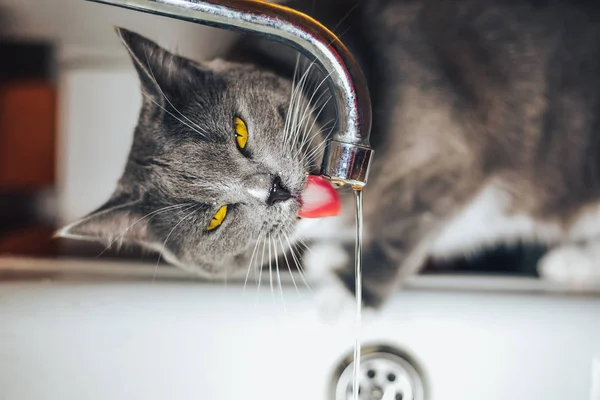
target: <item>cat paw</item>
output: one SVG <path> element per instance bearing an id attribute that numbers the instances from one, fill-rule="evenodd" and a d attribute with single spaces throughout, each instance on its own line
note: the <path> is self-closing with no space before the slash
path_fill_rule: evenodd
<path id="1" fill-rule="evenodd" d="M 305 264 L 307 273 L 309 280 L 315 286 L 315 296 L 316 304 L 319 314 L 324 320 L 333 321 L 340 319 L 353 319 L 356 315 L 356 299 L 354 294 L 342 280 L 337 271 L 349 265 L 351 258 L 345 249 L 341 245 L 329 244 L 320 244 L 312 247 L 305 257 Z M 363 308 L 363 318 L 368 318 L 371 313 Z"/>
<path id="2" fill-rule="evenodd" d="M 335 275 L 335 270 L 345 265 L 349 260 L 348 255 L 342 246 L 334 244 L 315 244 L 305 255 L 304 265 L 308 280 L 315 289 L 315 295 L 316 305 L 320 316 L 325 319 L 330 321 L 335 319 L 345 312 L 355 300 L 349 291 L 342 285 L 340 281 Z"/>
<path id="3" fill-rule="evenodd" d="M 350 260 L 349 255 L 342 245 L 331 243 L 322 243 L 311 246 L 304 256 L 304 265 L 306 275 L 309 281 L 318 284 L 330 282 L 334 279 L 335 271 L 346 265 Z"/>
<path id="4" fill-rule="evenodd" d="M 315 294 L 317 309 L 320 317 L 327 321 L 335 321 L 339 319 L 343 319 L 352 318 L 356 313 L 356 299 L 339 280 L 330 280 L 330 281 L 320 284 Z"/>
<path id="5" fill-rule="evenodd" d="M 538 271 L 541 277 L 553 283 L 579 288 L 592 287 L 600 286 L 600 243 L 595 242 L 582 245 L 565 245 L 552 250 L 542 257 L 538 263 Z"/>

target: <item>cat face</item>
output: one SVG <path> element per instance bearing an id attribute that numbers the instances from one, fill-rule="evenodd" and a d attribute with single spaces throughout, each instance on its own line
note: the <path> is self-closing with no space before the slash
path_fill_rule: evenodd
<path id="1" fill-rule="evenodd" d="M 318 126 L 314 121 L 305 98 L 297 90 L 292 97 L 292 82 L 252 66 L 216 61 L 202 65 L 170 53 L 145 38 L 123 29 L 117 30 L 130 53 L 141 81 L 143 103 L 126 167 L 115 192 L 107 203 L 91 214 L 61 231 L 62 236 L 111 242 L 132 242 L 161 252 L 168 261 L 201 274 L 223 274 L 247 269 L 257 241 L 267 240 L 281 250 L 297 220 L 300 207 L 300 195 L 308 175 L 315 167 L 312 160 L 318 159 L 318 148 L 308 138 L 319 135 Z"/>

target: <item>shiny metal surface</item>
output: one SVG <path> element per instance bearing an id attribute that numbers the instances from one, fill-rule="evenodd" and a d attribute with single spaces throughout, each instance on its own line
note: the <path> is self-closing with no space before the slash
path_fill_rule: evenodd
<path id="1" fill-rule="evenodd" d="M 359 376 L 360 388 L 358 400 L 423 400 L 427 398 L 425 377 L 414 359 L 396 348 L 384 345 L 370 345 L 363 349 Z M 353 379 L 353 368 L 352 355 L 349 354 L 340 364 L 332 379 L 332 400 L 348 400 L 353 399 L 352 383 Z"/>
<path id="2" fill-rule="evenodd" d="M 339 118 L 337 130 L 322 163 L 322 174 L 333 180 L 363 187 L 367 180 L 368 166 L 371 156 L 369 141 L 371 126 L 371 106 L 369 93 L 365 78 L 358 64 L 350 52 L 333 33 L 314 19 L 287 7 L 256 0 L 89 0 L 96 2 L 217 27 L 259 34 L 291 46 L 317 62 L 327 75 L 334 97 Z M 363 160 L 358 164 L 355 160 Z M 357 149 L 347 150 L 353 147 Z"/>
<path id="3" fill-rule="evenodd" d="M 373 152 L 370 148 L 364 147 L 358 145 L 345 143 L 334 140 L 329 143 L 325 150 L 323 163 L 321 170 L 322 175 L 334 181 L 341 181 L 354 187 L 363 187 L 367 181 L 369 170 L 371 157 Z M 343 180 L 339 177 L 345 177 Z"/>

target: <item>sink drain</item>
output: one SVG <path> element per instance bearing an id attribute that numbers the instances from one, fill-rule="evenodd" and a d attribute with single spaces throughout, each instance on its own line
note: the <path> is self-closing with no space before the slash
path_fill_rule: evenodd
<path id="1" fill-rule="evenodd" d="M 363 347 L 362 357 L 359 374 L 359 400 L 425 400 L 425 386 L 422 378 L 414 362 L 404 353 L 389 347 L 380 346 Z M 340 365 L 334 378 L 333 385 L 333 400 L 351 400 L 353 392 L 353 368 L 352 355 L 349 355 Z"/>

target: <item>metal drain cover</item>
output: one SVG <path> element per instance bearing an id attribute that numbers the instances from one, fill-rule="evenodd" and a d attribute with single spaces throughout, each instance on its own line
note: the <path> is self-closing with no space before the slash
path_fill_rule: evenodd
<path id="1" fill-rule="evenodd" d="M 413 361 L 401 352 L 389 347 L 381 346 L 363 347 L 359 376 L 359 400 L 425 400 L 425 387 L 422 377 Z M 334 379 L 333 400 L 352 400 L 353 366 L 351 355 L 342 362 Z"/>

